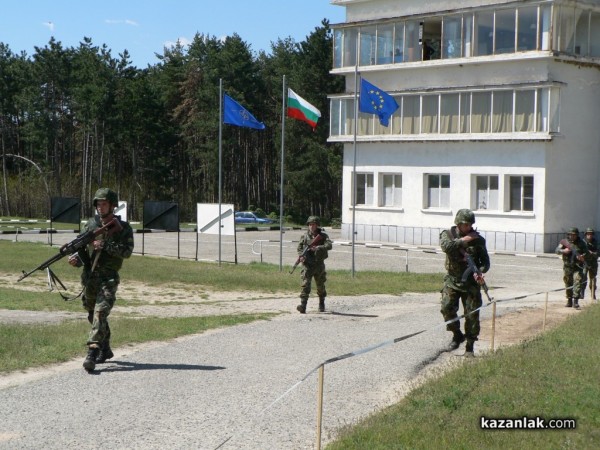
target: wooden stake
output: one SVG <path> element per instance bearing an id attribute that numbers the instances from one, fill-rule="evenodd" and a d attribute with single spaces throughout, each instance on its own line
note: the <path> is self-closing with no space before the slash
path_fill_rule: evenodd
<path id="1" fill-rule="evenodd" d="M 496 303 L 494 302 L 492 306 L 492 318 L 491 339 L 491 351 L 493 352 L 495 348 L 495 331 L 496 311 Z"/>
<path id="2" fill-rule="evenodd" d="M 545 303 L 543 320 L 543 324 L 542 331 L 545 331 L 546 326 L 546 322 L 548 306 L 548 292 L 546 292 L 545 299 Z"/>
<path id="3" fill-rule="evenodd" d="M 322 422 L 323 400 L 324 371 L 324 365 L 321 365 L 318 372 L 318 395 L 317 422 L 316 445 L 316 450 L 321 450 L 321 440 Z"/>

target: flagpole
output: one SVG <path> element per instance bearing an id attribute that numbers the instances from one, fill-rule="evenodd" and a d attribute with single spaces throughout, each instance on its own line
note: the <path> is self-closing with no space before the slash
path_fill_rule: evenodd
<path id="1" fill-rule="evenodd" d="M 356 233 L 355 228 L 356 204 L 356 193 L 357 189 L 356 182 L 357 178 L 356 171 L 357 149 L 357 138 L 358 106 L 358 49 L 357 52 L 357 59 L 355 65 L 355 74 L 354 72 L 355 80 L 354 103 L 354 127 L 353 146 L 354 154 L 353 158 L 352 187 L 352 265 L 351 272 L 353 279 L 355 275 L 355 237 Z"/>
<path id="2" fill-rule="evenodd" d="M 218 234 L 218 261 L 219 267 L 221 264 L 221 219 L 222 211 L 221 213 L 222 191 L 222 124 L 223 120 L 222 105 L 223 98 L 222 89 L 222 78 L 220 78 L 219 83 L 219 132 L 218 155 L 218 200 L 219 204 L 218 213 L 219 217 Z"/>
<path id="3" fill-rule="evenodd" d="M 280 191 L 280 248 L 279 269 L 281 273 L 283 269 L 283 242 L 284 200 L 284 176 L 285 132 L 285 120 L 286 112 L 285 114 L 286 102 L 286 76 L 283 74 L 282 103 L 282 121 L 281 144 L 281 158 Z"/>

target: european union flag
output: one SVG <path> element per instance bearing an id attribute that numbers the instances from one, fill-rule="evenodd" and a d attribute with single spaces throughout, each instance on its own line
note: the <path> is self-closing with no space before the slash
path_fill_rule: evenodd
<path id="1" fill-rule="evenodd" d="M 257 120 L 253 115 L 238 103 L 226 94 L 224 94 L 224 117 L 223 122 L 227 124 L 257 129 L 264 129 L 265 125 Z"/>
<path id="2" fill-rule="evenodd" d="M 387 127 L 389 124 L 389 119 L 391 116 L 399 107 L 394 98 L 386 92 L 370 83 L 364 79 L 361 79 L 360 97 L 359 104 L 359 111 L 366 113 L 378 115 L 379 119 L 381 125 Z"/>

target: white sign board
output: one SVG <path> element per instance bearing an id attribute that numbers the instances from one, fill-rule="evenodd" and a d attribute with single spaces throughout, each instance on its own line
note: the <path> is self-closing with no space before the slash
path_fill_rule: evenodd
<path id="1" fill-rule="evenodd" d="M 219 221 L 221 226 L 221 235 L 226 235 L 233 236 L 235 233 L 234 210 L 234 204 L 221 204 L 221 211 L 219 215 L 219 204 L 215 204 L 197 203 L 197 225 L 198 233 L 211 234 L 219 234 Z"/>
<path id="2" fill-rule="evenodd" d="M 117 206 L 114 210 L 114 214 L 120 216 L 121 220 L 127 222 L 127 202 L 123 201 L 119 201 Z"/>

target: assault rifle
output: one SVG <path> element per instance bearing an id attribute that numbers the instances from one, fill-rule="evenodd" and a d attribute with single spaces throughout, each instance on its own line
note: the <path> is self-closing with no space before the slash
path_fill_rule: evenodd
<path id="1" fill-rule="evenodd" d="M 477 266 L 474 261 L 471 255 L 465 251 L 463 253 L 465 261 L 468 267 L 463 274 L 461 280 L 463 283 L 467 281 L 468 277 L 472 275 L 478 283 L 481 285 L 488 300 L 488 302 L 492 302 L 490 295 L 489 297 L 488 287 L 486 283 L 482 272 Z"/>
<path id="2" fill-rule="evenodd" d="M 73 240 L 65 244 L 59 249 L 59 253 L 45 261 L 34 269 L 28 272 L 23 271 L 23 273 L 17 281 L 19 282 L 38 270 L 49 269 L 49 277 L 54 281 L 58 281 L 62 285 L 54 273 L 49 268 L 49 266 L 66 256 L 70 256 L 94 241 L 95 237 L 105 232 L 112 234 L 121 230 L 122 228 L 120 223 L 117 217 L 115 217 L 104 225 L 94 230 L 88 231 L 79 235 Z"/>
<path id="3" fill-rule="evenodd" d="M 317 247 L 324 239 L 323 235 L 320 233 L 314 237 L 312 241 L 305 247 L 303 251 L 299 256 L 294 265 L 289 273 L 292 274 L 303 259 L 307 257 L 309 251 Z"/>
<path id="4" fill-rule="evenodd" d="M 581 262 L 578 257 L 585 255 L 581 255 L 576 246 L 572 245 L 572 243 L 567 239 L 562 239 L 559 244 L 563 247 L 571 250 L 570 262 L 573 263 L 579 267 L 586 269 L 587 265 L 584 258 Z M 583 263 L 583 266 L 579 265 Z"/>

